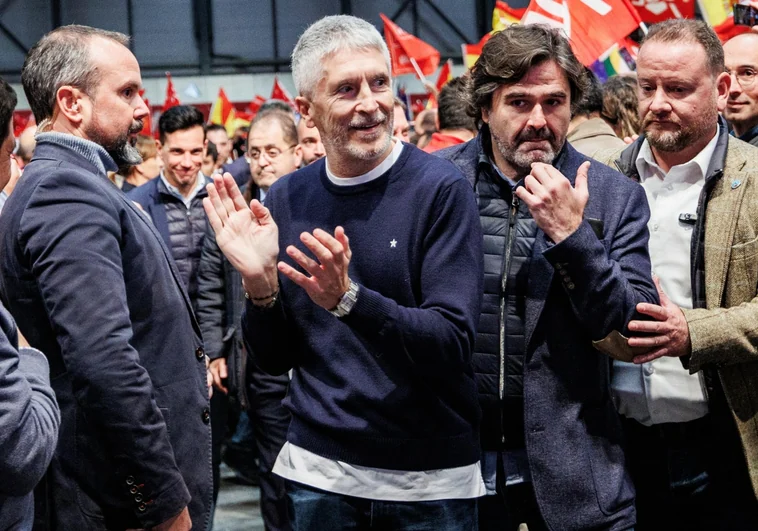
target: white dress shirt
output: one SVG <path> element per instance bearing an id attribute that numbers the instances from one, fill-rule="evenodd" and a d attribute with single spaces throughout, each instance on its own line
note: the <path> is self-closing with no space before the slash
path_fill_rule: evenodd
<path id="1" fill-rule="evenodd" d="M 478 498 L 486 493 L 479 462 L 455 468 L 424 471 L 410 471 L 381 469 L 354 465 L 324 457 L 287 442 L 279 453 L 273 469 L 274 473 L 284 478 L 329 492 L 350 496 L 375 500 L 407 502 Z M 398 159 L 404 148 L 402 142 L 396 142 L 391 154 L 378 166 L 366 174 L 350 178 L 339 178 L 332 173 L 326 159 L 326 173 L 331 182 L 340 186 L 356 186 L 374 180 L 387 172 Z"/>
<path id="2" fill-rule="evenodd" d="M 694 225 L 679 221 L 680 214 L 696 214 L 700 194 L 704 186 L 707 170 L 716 147 L 719 131 L 699 154 L 686 163 L 671 167 L 667 173 L 656 163 L 648 141 L 644 141 L 635 163 L 647 198 L 651 213 L 648 228 L 650 233 L 649 248 L 653 271 L 659 278 L 662 289 L 673 303 L 684 309 L 692 309 L 691 268 L 690 249 Z M 691 374 L 682 366 L 680 358 L 665 356 L 651 362 L 639 365 L 614 360 L 612 386 L 615 400 L 620 413 L 645 425 L 693 421 L 708 414 L 708 402 L 701 373 Z"/>

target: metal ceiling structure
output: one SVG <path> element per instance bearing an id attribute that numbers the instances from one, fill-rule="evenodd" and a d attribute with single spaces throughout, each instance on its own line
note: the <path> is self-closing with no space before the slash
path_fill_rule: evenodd
<path id="1" fill-rule="evenodd" d="M 367 19 L 382 30 L 379 13 L 383 12 L 402 27 L 436 47 L 444 58 L 460 59 L 460 44 L 477 42 L 489 29 L 494 0 L 0 0 L 0 76 L 17 82 L 27 50 L 44 34 L 61 25 L 78 23 L 126 33 L 132 37 L 131 47 L 138 59 L 145 77 L 161 76 L 168 70 L 181 75 L 205 75 L 243 73 L 278 72 L 289 69 L 289 55 L 300 33 L 313 21 L 330 14 L 350 14 Z"/>

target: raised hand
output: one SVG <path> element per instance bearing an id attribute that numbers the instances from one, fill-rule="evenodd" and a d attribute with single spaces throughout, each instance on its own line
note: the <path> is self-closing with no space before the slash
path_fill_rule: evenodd
<path id="1" fill-rule="evenodd" d="M 319 261 L 314 260 L 306 255 L 294 246 L 288 246 L 286 250 L 288 255 L 304 269 L 310 276 L 305 275 L 284 262 L 278 262 L 279 271 L 305 290 L 313 302 L 325 309 L 330 310 L 336 307 L 341 297 L 347 292 L 350 282 L 348 275 L 348 268 L 352 254 L 349 244 L 349 240 L 342 227 L 337 227 L 333 236 L 321 229 L 315 229 L 312 234 L 306 232 L 302 233 L 300 239 Z"/>
<path id="2" fill-rule="evenodd" d="M 248 207 L 233 178 L 228 172 L 222 176 L 214 176 L 214 183 L 207 185 L 208 197 L 203 200 L 203 204 L 220 249 L 235 268 L 241 273 L 246 290 L 252 298 L 265 297 L 275 292 L 278 285 L 276 262 L 279 253 L 278 238 L 278 229 L 268 210 L 258 200 L 253 200 Z"/>
<path id="3" fill-rule="evenodd" d="M 525 178 L 523 187 L 517 187 L 516 195 L 525 202 L 539 228 L 555 243 L 559 243 L 576 231 L 583 219 L 583 213 L 589 197 L 587 180 L 590 163 L 589 160 L 580 166 L 577 172 L 574 188 L 570 181 L 553 166 L 542 163 L 534 163 L 530 174 Z"/>

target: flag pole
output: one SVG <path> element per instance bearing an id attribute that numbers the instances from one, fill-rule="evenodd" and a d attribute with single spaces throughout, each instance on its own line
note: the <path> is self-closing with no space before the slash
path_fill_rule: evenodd
<path id="1" fill-rule="evenodd" d="M 425 77 L 418 64 L 414 57 L 410 57 L 410 61 L 416 72 L 416 74 L 422 83 L 425 85 L 429 82 L 428 81 Z"/>

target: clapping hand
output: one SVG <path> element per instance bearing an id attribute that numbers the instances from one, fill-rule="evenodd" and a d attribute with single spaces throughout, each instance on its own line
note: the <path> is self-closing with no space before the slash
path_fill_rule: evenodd
<path id="1" fill-rule="evenodd" d="M 279 251 L 277 226 L 267 209 L 258 200 L 253 200 L 248 207 L 233 178 L 228 172 L 222 176 L 215 176 L 213 183 L 207 185 L 208 197 L 203 200 L 203 204 L 220 249 L 235 268 L 241 273 L 246 291 L 252 298 L 264 298 L 276 292 L 278 285 L 278 277 L 276 263 Z"/>
<path id="2" fill-rule="evenodd" d="M 335 308 L 341 298 L 349 288 L 350 282 L 348 275 L 348 268 L 352 255 L 347 235 L 342 227 L 337 227 L 333 236 L 321 229 L 316 229 L 311 233 L 303 232 L 300 238 L 302 242 L 313 254 L 318 260 L 312 259 L 294 246 L 288 246 L 286 250 L 288 255 L 311 276 L 303 274 L 284 262 L 278 262 L 279 271 L 305 290 L 314 303 L 328 310 Z"/>

